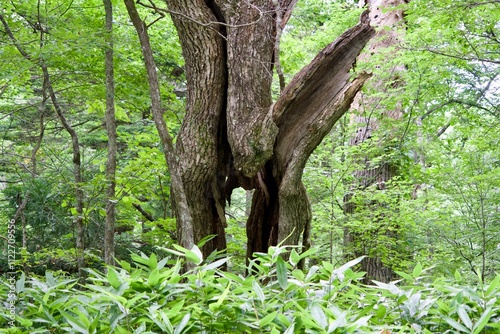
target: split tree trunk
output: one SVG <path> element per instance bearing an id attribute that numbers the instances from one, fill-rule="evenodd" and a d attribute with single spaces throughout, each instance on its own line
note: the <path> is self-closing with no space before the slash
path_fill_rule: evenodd
<path id="1" fill-rule="evenodd" d="M 309 203 L 301 178 L 303 169 L 308 157 L 335 123 L 345 112 L 368 76 L 363 73 L 350 82 L 350 71 L 357 56 L 374 33 L 366 12 L 361 18 L 360 23 L 322 50 L 312 62 L 298 73 L 289 85 L 284 89 L 276 103 L 272 105 L 271 90 L 276 33 L 285 27 L 296 0 L 268 1 L 191 0 L 181 1 L 167 0 L 168 8 L 179 35 L 186 65 L 187 85 L 187 100 L 186 113 L 177 142 L 177 152 L 182 180 L 192 218 L 194 243 L 211 234 L 217 235 L 201 249 L 205 256 L 216 250 L 226 248 L 225 230 L 225 204 L 234 188 L 255 189 L 247 227 L 248 245 L 247 250 L 249 258 L 256 251 L 267 252 L 269 246 L 282 242 L 295 245 L 301 241 L 307 248 L 311 216 Z"/>

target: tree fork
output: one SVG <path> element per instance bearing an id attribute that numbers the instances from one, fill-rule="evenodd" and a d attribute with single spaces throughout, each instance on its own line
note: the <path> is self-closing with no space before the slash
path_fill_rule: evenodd
<path id="1" fill-rule="evenodd" d="M 187 87 L 186 115 L 180 131 L 177 146 L 184 186 L 193 215 L 193 227 L 195 243 L 210 234 L 218 234 L 219 241 L 206 246 L 202 252 L 206 255 L 225 244 L 224 227 L 224 198 L 229 198 L 233 188 L 255 189 L 251 211 L 247 224 L 248 246 L 247 251 L 249 256 L 256 251 L 266 252 L 268 247 L 283 241 L 289 236 L 288 244 L 297 244 L 303 231 L 303 244 L 308 244 L 311 213 L 305 189 L 301 181 L 302 171 L 308 157 L 339 118 L 344 114 L 368 75 L 360 74 L 358 78 L 350 82 L 350 72 L 357 56 L 374 32 L 369 23 L 368 13 L 362 14 L 360 23 L 328 46 L 286 86 L 276 103 L 272 105 L 271 88 L 276 32 L 277 32 L 275 10 L 281 10 L 281 30 L 286 25 L 296 0 L 281 0 L 278 6 L 266 0 L 247 2 L 189 0 L 181 1 L 167 1 L 171 16 L 179 35 L 186 65 Z"/>

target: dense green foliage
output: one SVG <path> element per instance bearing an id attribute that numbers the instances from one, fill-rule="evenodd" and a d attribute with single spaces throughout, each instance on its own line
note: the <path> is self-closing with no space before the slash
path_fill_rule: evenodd
<path id="1" fill-rule="evenodd" d="M 75 290 L 75 280 L 55 276 L 48 271 L 44 278 L 27 278 L 23 275 L 15 284 L 18 327 L 1 330 L 6 333 L 72 332 L 78 333 L 320 333 L 493 333 L 500 331 L 500 275 L 488 284 L 481 284 L 473 288 L 464 286 L 460 275 L 451 280 L 430 279 L 418 263 L 409 275 L 402 273 L 403 282 L 387 284 L 375 282 L 370 287 L 357 283 L 363 275 L 352 270 L 358 259 L 337 268 L 327 261 L 304 272 L 295 268 L 301 256 L 293 248 L 289 261 L 281 259 L 285 249 L 279 247 L 271 248 L 269 254 L 259 254 L 251 264 L 252 275 L 242 276 L 219 270 L 227 259 L 208 261 L 183 274 L 181 270 L 184 258 L 199 264 L 201 253 L 197 247 L 190 251 L 179 248 L 168 252 L 181 255 L 180 259 L 169 257 L 160 260 L 154 255 L 134 255 L 132 264 L 123 260 L 118 268 L 108 267 L 106 275 L 90 269 L 89 283 L 80 290 Z M 9 320 L 9 310 L 2 304 L 0 323 L 5 326 Z M 0 288 L 6 295 L 9 287 L 4 283 Z"/>
<path id="2" fill-rule="evenodd" d="M 355 130 L 347 118 L 338 123 L 330 135 L 315 152 L 304 172 L 305 181 L 313 206 L 313 243 L 327 250 L 317 255 L 323 260 L 342 261 L 344 228 L 355 229 L 362 235 L 365 249 L 378 255 L 387 263 L 398 270 L 407 270 L 417 260 L 432 268 L 433 273 L 451 275 L 457 270 L 473 282 L 478 274 L 491 279 L 500 268 L 498 249 L 500 242 L 500 191 L 498 149 L 500 141 L 498 129 L 500 124 L 498 65 L 500 54 L 499 32 L 500 6 L 497 2 L 454 1 L 430 1 L 411 1 L 405 9 L 405 27 L 401 44 L 373 56 L 369 63 L 359 63 L 359 70 L 368 70 L 374 73 L 374 77 L 387 82 L 383 91 L 365 89 L 365 96 L 376 102 L 369 114 L 376 118 L 378 113 L 398 107 L 403 110 L 403 119 L 399 121 L 383 119 L 370 141 L 355 147 L 348 145 Z M 343 209 L 343 200 L 357 166 L 357 157 L 372 159 L 373 167 L 386 161 L 398 167 L 398 178 L 394 179 L 381 192 L 372 186 L 356 196 L 358 203 L 382 202 L 383 206 L 346 216 Z M 396 66 L 405 68 L 394 81 L 393 70 Z M 388 229 L 398 230 L 397 238 L 392 238 L 385 233 Z M 382 224 L 377 224 L 373 218 L 384 216 Z M 376 143 L 384 143 L 384 152 Z"/>
<path id="3" fill-rule="evenodd" d="M 115 1 L 114 44 L 118 143 L 116 253 L 120 266 L 106 269 L 103 263 L 106 152 L 104 51 L 105 47 L 104 9 L 100 0 L 46 1 L 2 1 L 0 12 L 30 59 L 23 56 L 2 26 L 0 30 L 0 184 L 0 274 L 15 270 L 16 326 L 1 332 L 20 333 L 54 332 L 107 333 L 218 333 L 222 332 L 309 333 L 393 332 L 410 333 L 499 333 L 500 295 L 500 131 L 500 5 L 499 1 L 450 0 L 413 0 L 406 5 L 404 37 L 399 45 L 372 56 L 370 62 L 358 64 L 356 71 L 369 70 L 377 80 L 385 81 L 384 92 L 366 87 L 363 93 L 374 102 L 373 115 L 398 107 L 404 112 L 401 121 L 382 119 L 371 140 L 355 147 L 348 144 L 356 128 L 345 115 L 311 157 L 303 176 L 313 210 L 312 239 L 315 250 L 299 256 L 294 249 L 286 262 L 283 248 L 272 248 L 269 254 L 258 254 L 250 269 L 245 267 L 246 223 L 251 196 L 240 188 L 234 191 L 227 212 L 228 259 L 219 254 L 201 263 L 197 249 L 172 251 L 177 238 L 170 193 L 170 177 L 151 116 L 146 75 L 137 38 L 121 1 Z M 351 1 L 301 0 L 282 35 L 280 57 L 287 82 L 326 45 L 358 20 L 361 9 Z M 147 23 L 160 78 L 165 121 L 175 136 L 180 126 L 185 102 L 184 62 L 171 19 L 137 6 Z M 357 203 L 384 203 L 346 216 L 343 201 L 361 157 L 369 158 L 374 166 L 388 161 L 398 167 L 398 175 L 381 190 L 369 186 L 356 196 Z M 353 261 L 343 266 L 352 251 L 343 242 L 346 227 L 362 236 L 358 241 L 368 255 L 376 254 L 402 277 L 397 283 L 364 285 Z M 83 183 L 74 185 L 71 143 L 56 114 L 45 87 L 39 60 L 46 62 L 61 107 L 80 138 Z M 75 190 L 77 186 L 84 190 L 85 259 L 89 277 L 84 287 L 74 279 L 77 271 Z M 9 325 L 9 304 L 2 299 L 0 328 Z M 183 273 L 184 258 L 167 257 L 171 254 L 183 255 L 200 266 Z M 3 274 L 0 287 L 1 296 L 12 294 L 11 284 Z M 8 223 L 18 213 L 13 240 L 7 238 Z M 16 250 L 15 262 L 9 261 L 7 248 L 12 240 Z M 299 257 L 308 257 L 305 272 L 296 268 Z M 390 70 L 396 66 L 405 68 L 395 81 Z M 26 197 L 26 208 L 17 212 Z M 398 231 L 392 237 L 386 230 Z"/>

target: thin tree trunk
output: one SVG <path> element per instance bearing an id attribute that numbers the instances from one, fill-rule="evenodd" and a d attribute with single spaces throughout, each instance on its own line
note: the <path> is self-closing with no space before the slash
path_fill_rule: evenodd
<path id="1" fill-rule="evenodd" d="M 108 148 L 106 166 L 106 180 L 107 184 L 106 195 L 106 217 L 105 224 L 104 253 L 105 263 L 111 265 L 115 263 L 114 258 L 115 254 L 114 247 L 114 233 L 116 217 L 116 201 L 115 197 L 116 179 L 115 180 L 117 157 L 116 159 L 117 149 L 117 138 L 114 99 L 115 91 L 114 79 L 113 42 L 113 9 L 111 0 L 103 0 L 105 11 L 106 48 L 105 53 L 106 92 L 106 114 L 105 119 L 108 141 Z"/>
<path id="2" fill-rule="evenodd" d="M 53 105 L 62 124 L 66 131 L 70 134 L 72 142 L 73 158 L 73 168 L 75 187 L 75 201 L 76 217 L 75 222 L 77 230 L 76 242 L 77 258 L 77 263 L 79 275 L 81 281 L 85 278 L 85 274 L 83 270 L 84 266 L 84 252 L 85 248 L 84 239 L 84 222 L 83 218 L 84 200 L 84 195 L 82 187 L 83 179 L 81 175 L 81 159 L 79 142 L 77 133 L 76 132 L 67 120 L 59 104 L 50 80 L 50 76 L 46 65 L 43 63 L 41 65 L 44 77 L 44 84 L 47 88 Z"/>
<path id="3" fill-rule="evenodd" d="M 154 58 L 147 31 L 147 27 L 139 16 L 133 0 L 124 0 L 129 15 L 138 35 L 141 46 L 148 78 L 150 93 L 152 114 L 163 148 L 165 157 L 169 170 L 171 178 L 174 201 L 177 214 L 178 238 L 179 243 L 188 249 L 192 248 L 194 244 L 193 225 L 190 209 L 186 195 L 183 186 L 183 181 L 181 177 L 179 164 L 177 160 L 172 138 L 169 133 L 166 123 L 163 117 L 163 112 L 161 104 L 160 91 Z"/>
<path id="4" fill-rule="evenodd" d="M 80 148 L 77 134 L 66 118 L 60 105 L 50 80 L 50 76 L 47 66 L 42 59 L 34 59 L 27 53 L 16 39 L 7 23 L 0 13 L 0 19 L 9 37 L 21 55 L 28 60 L 37 63 L 41 68 L 43 75 L 43 91 L 47 90 L 49 96 L 60 121 L 65 130 L 69 133 L 72 142 L 74 175 L 75 189 L 75 205 L 76 215 L 75 222 L 77 229 L 76 245 L 77 253 L 77 263 L 80 279 L 83 280 L 84 276 L 84 228 L 83 219 L 84 197 L 83 191 L 81 187 L 82 182 L 81 169 L 81 163 Z M 44 33 L 43 29 L 40 29 L 40 47 L 43 48 Z"/>

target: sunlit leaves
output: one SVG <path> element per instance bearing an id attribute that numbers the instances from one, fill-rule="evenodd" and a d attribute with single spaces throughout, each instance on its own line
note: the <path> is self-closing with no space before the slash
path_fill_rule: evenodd
<path id="1" fill-rule="evenodd" d="M 126 265 L 122 268 L 108 267 L 107 275 L 93 270 L 89 270 L 89 280 L 81 290 L 71 290 L 75 282 L 48 274 L 44 279 L 32 278 L 26 280 L 23 288 L 17 291 L 16 307 L 19 311 L 16 324 L 25 327 L 17 329 L 21 334 L 54 330 L 88 333 L 112 332 L 121 333 L 163 332 L 168 333 L 214 332 L 267 333 L 319 332 L 330 333 L 372 332 L 383 333 L 388 331 L 434 333 L 441 332 L 492 333 L 499 328 L 495 316 L 500 310 L 499 298 L 499 276 L 488 285 L 469 287 L 443 279 L 431 280 L 418 276 L 421 266 L 416 266 L 411 276 L 417 275 L 408 286 L 398 281 L 388 284 L 376 282 L 374 286 L 366 286 L 358 283 L 362 275 L 350 270 L 357 260 L 336 268 L 327 262 L 307 274 L 307 281 L 293 274 L 282 259 L 286 248 L 274 249 L 274 254 L 261 254 L 261 268 L 270 268 L 264 272 L 253 265 L 254 274 L 246 277 L 219 271 L 219 265 L 203 264 L 185 272 L 180 271 L 187 250 L 180 248 L 172 252 L 180 255 L 180 259 L 168 258 L 159 260 L 154 256 L 134 256 L 135 265 Z M 0 324 L 5 325 L 9 315 L 3 303 L 0 307 Z M 287 286 L 280 286 L 278 274 L 288 281 Z M 7 292 L 8 285 L 1 283 L 0 292 Z M 332 273 L 344 273 L 343 278 Z"/>

